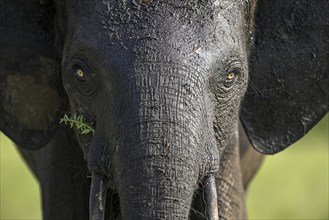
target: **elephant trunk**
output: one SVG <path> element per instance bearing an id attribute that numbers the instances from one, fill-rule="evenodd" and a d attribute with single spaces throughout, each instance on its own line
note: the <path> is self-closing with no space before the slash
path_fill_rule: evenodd
<path id="1" fill-rule="evenodd" d="M 188 71 L 179 66 L 166 65 L 152 62 L 153 63 L 143 63 L 124 75 L 128 77 L 125 81 L 126 87 L 133 88 L 124 94 L 129 96 L 123 98 L 122 106 L 127 106 L 120 134 L 125 133 L 120 145 L 113 159 L 116 169 L 116 184 L 118 188 L 122 216 L 123 220 L 153 219 L 188 219 L 194 192 L 199 176 L 199 158 L 197 149 L 201 145 L 197 129 L 200 125 L 200 120 L 194 116 L 200 114 L 200 107 L 195 102 L 190 86 L 192 82 L 188 75 Z"/>
<path id="2" fill-rule="evenodd" d="M 191 210 L 189 207 L 191 194 L 188 189 L 184 184 L 180 185 L 176 185 L 169 181 L 161 181 L 158 190 L 151 190 L 158 188 L 153 184 L 149 186 L 143 182 L 142 189 L 140 183 L 136 188 L 132 185 L 127 188 L 130 188 L 121 192 L 122 200 L 127 202 L 122 202 L 122 210 L 129 210 L 124 212 L 123 219 L 161 219 L 165 218 L 174 219 L 187 219 L 188 214 Z M 104 186 L 104 177 L 98 174 L 93 173 L 90 197 L 90 220 L 104 220 L 105 216 L 106 199 L 107 191 Z M 203 199 L 205 203 L 205 218 L 211 220 L 219 220 L 218 212 L 216 187 L 214 176 L 209 176 L 204 179 L 203 184 L 204 185 L 203 192 Z M 147 193 L 151 193 L 150 197 L 146 197 Z M 142 193 L 145 197 L 139 197 Z M 141 190 L 146 189 L 146 193 L 145 193 Z M 157 196 L 161 194 L 161 198 Z M 155 198 L 150 200 L 147 198 Z M 189 198 L 186 200 L 181 198 Z M 175 190 L 172 190 L 173 186 Z"/>
<path id="3" fill-rule="evenodd" d="M 161 162 L 161 165 L 154 163 L 154 159 L 150 159 L 146 160 L 132 161 L 133 166 L 137 167 L 133 170 L 127 170 L 122 180 L 122 184 L 120 185 L 119 194 L 121 205 L 122 218 L 125 220 L 150 219 L 148 220 L 163 219 L 188 219 L 192 201 L 194 189 L 193 183 L 196 183 L 196 178 L 191 174 L 191 170 L 182 164 L 176 166 L 164 164 L 168 162 Z M 178 164 L 180 163 L 177 159 L 173 164 Z M 163 157 L 158 159 L 163 161 Z"/>
<path id="4" fill-rule="evenodd" d="M 205 155 L 203 151 L 205 145 L 198 134 L 195 121 L 184 121 L 178 120 L 170 122 L 158 121 L 143 121 L 126 128 L 127 134 L 133 134 L 137 131 L 137 136 L 133 135 L 125 136 L 124 147 L 119 148 L 113 158 L 114 159 L 116 178 L 115 183 L 118 188 L 122 217 L 124 220 L 155 219 L 188 219 L 190 212 L 194 194 L 199 185 L 200 181 L 204 180 L 199 178 L 207 174 L 210 168 L 208 164 L 204 164 Z M 217 205 L 213 202 L 218 200 L 217 199 L 213 180 L 206 181 L 204 185 L 205 187 L 205 195 L 207 202 L 207 211 L 210 217 L 216 215 L 213 208 Z M 177 118 L 183 117 L 182 113 L 175 111 Z M 217 219 L 209 217 L 208 219 Z"/>
<path id="5" fill-rule="evenodd" d="M 218 153 L 214 143 L 214 135 L 210 132 L 212 124 L 204 113 L 206 94 L 202 86 L 205 82 L 194 76 L 193 71 L 184 66 L 161 64 L 149 62 L 128 70 L 120 77 L 121 92 L 117 94 L 120 99 L 120 103 L 114 103 L 108 107 L 121 106 L 120 111 L 110 111 L 118 116 L 110 118 L 111 114 L 103 114 L 103 120 L 96 123 L 99 128 L 104 127 L 108 129 L 108 135 L 104 144 L 100 142 L 94 137 L 88 166 L 94 167 L 93 163 L 98 164 L 102 168 L 99 173 L 106 174 L 110 173 L 119 196 L 122 219 L 127 220 L 152 219 L 188 219 L 190 212 L 194 193 L 203 177 L 213 172 Z M 205 183 L 205 194 L 208 218 L 216 220 L 214 216 L 218 213 L 214 210 L 217 193 L 213 191 L 214 182 L 211 180 Z M 111 146 L 105 147 L 104 153 L 98 145 Z M 96 215 L 102 215 L 96 205 Z M 102 136 L 99 132 L 103 129 L 98 129 L 97 136 Z"/>

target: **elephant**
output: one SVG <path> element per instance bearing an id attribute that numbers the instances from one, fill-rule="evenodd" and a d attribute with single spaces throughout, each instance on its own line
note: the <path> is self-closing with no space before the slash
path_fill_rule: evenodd
<path id="1" fill-rule="evenodd" d="M 41 185 L 43 219 L 89 219 L 93 220 L 112 219 L 246 219 L 245 194 L 248 183 L 260 165 L 262 158 L 250 146 L 263 154 L 274 154 L 280 152 L 305 135 L 328 111 L 329 33 L 329 4 L 327 0 L 312 1 L 304 0 L 192 0 L 188 1 L 170 0 L 67 0 L 0 0 L 0 129 L 15 143 Z M 94 131 L 83 135 L 77 126 L 73 129 L 59 122 L 65 114 L 82 117 Z"/>

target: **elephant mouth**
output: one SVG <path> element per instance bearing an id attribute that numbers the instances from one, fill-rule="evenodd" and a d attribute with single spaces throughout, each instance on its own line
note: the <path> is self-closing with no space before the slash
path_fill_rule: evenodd
<path id="1" fill-rule="evenodd" d="M 93 173 L 92 178 L 90 194 L 90 202 L 89 206 L 90 210 L 90 220 L 107 220 L 122 219 L 120 204 L 120 199 L 118 193 L 113 192 L 107 185 L 106 177 L 95 173 Z M 217 195 L 216 185 L 214 176 L 208 176 L 201 181 L 201 184 L 194 196 L 194 199 L 191 205 L 189 219 L 200 218 L 204 218 L 210 220 L 219 220 L 218 214 Z"/>

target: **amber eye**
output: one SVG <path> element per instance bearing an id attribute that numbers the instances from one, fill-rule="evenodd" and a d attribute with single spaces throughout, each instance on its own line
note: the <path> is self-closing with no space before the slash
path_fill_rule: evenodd
<path id="1" fill-rule="evenodd" d="M 233 86 L 233 85 L 236 81 L 238 74 L 238 72 L 234 71 L 229 72 L 226 76 L 226 78 L 224 82 L 224 85 L 228 88 L 232 86 Z"/>
<path id="2" fill-rule="evenodd" d="M 85 76 L 85 74 L 83 70 L 79 68 L 75 70 L 75 74 L 78 78 L 83 79 Z"/>
<path id="3" fill-rule="evenodd" d="M 74 72 L 75 78 L 81 82 L 85 82 L 86 81 L 88 77 L 86 72 L 80 67 L 79 66 L 75 66 L 74 68 Z"/>
<path id="4" fill-rule="evenodd" d="M 232 72 L 231 72 L 227 74 L 226 79 L 227 81 L 231 81 L 232 80 L 236 77 L 236 73 Z"/>

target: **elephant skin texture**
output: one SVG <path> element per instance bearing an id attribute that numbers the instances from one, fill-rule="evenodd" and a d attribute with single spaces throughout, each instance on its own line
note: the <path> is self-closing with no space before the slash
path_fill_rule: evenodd
<path id="1" fill-rule="evenodd" d="M 188 1 L 170 0 L 165 1 L 147 0 L 30 0 L 0 0 L 0 130 L 13 140 L 39 181 L 42 193 L 43 218 L 47 220 L 56 219 L 89 219 L 93 220 L 112 219 L 134 220 L 175 219 L 246 219 L 245 194 L 248 184 L 261 164 L 264 154 L 274 154 L 286 148 L 302 137 L 328 112 L 329 32 L 328 1 L 284 0 L 192 0 Z M 84 135 L 78 122 L 72 122 L 71 127 L 59 123 L 64 114 L 77 116 L 94 131 Z"/>

